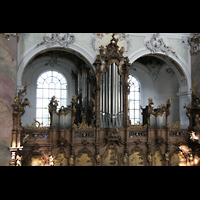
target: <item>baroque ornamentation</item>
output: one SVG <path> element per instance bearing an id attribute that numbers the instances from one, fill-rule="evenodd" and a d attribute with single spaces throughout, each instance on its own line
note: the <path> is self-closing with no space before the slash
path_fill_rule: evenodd
<path id="1" fill-rule="evenodd" d="M 43 126 L 43 123 L 41 123 L 35 119 L 35 122 L 31 124 L 33 125 L 29 126 L 27 124 L 23 127 L 27 130 L 47 130 L 50 128 L 46 126 Z"/>
<path id="2" fill-rule="evenodd" d="M 182 76 L 181 79 L 181 85 L 183 86 L 187 86 L 187 80 L 186 76 Z"/>
<path id="3" fill-rule="evenodd" d="M 186 47 L 189 47 L 190 45 L 190 51 L 191 55 L 193 53 L 197 53 L 200 49 L 200 34 L 198 33 L 192 33 L 190 37 L 183 37 L 182 39 L 182 43 L 184 43 Z"/>
<path id="4" fill-rule="evenodd" d="M 129 130 L 135 130 L 142 129 L 146 129 L 147 128 L 147 124 L 143 125 L 139 122 L 138 123 L 138 124 L 133 126 L 129 126 Z"/>
<path id="5" fill-rule="evenodd" d="M 153 36 L 150 41 L 147 41 L 145 45 L 147 48 L 148 49 L 152 52 L 150 53 L 155 53 L 159 51 L 160 51 L 166 54 L 167 56 L 169 52 L 170 53 L 176 57 L 177 59 L 178 57 L 176 53 L 177 52 L 172 51 L 170 47 L 166 45 L 162 38 L 160 38 L 160 34 L 158 33 L 155 34 L 153 34 Z"/>
<path id="6" fill-rule="evenodd" d="M 181 125 L 181 123 L 182 122 L 178 121 L 174 123 L 171 124 L 173 125 L 169 125 L 168 123 L 168 128 L 171 129 L 187 129 L 187 125 L 183 124 L 185 125 Z"/>
<path id="7" fill-rule="evenodd" d="M 45 44 L 47 48 L 48 48 L 57 44 L 58 44 L 62 47 L 64 48 L 68 48 L 68 45 L 73 43 L 75 42 L 75 38 L 74 34 L 70 33 L 52 33 L 52 37 L 46 36 L 43 37 L 43 41 L 38 44 L 37 45 L 36 47 L 40 46 Z"/>
<path id="8" fill-rule="evenodd" d="M 97 54 L 99 49 L 98 46 L 99 48 L 99 46 L 107 44 L 110 40 L 111 33 L 94 33 L 95 37 L 92 40 L 92 46 L 94 50 L 95 50 Z M 119 40 L 119 47 L 124 46 L 125 50 L 124 48 L 125 53 L 126 51 L 127 53 L 130 47 L 130 42 L 129 35 L 124 33 L 115 33 Z"/>
<path id="9" fill-rule="evenodd" d="M 149 73 L 150 75 L 151 73 L 151 75 L 155 81 L 156 81 L 161 69 L 161 65 L 159 64 L 157 64 L 156 60 L 155 62 L 154 60 L 152 64 L 148 63 L 147 66 Z"/>
<path id="10" fill-rule="evenodd" d="M 77 129 L 81 130 L 84 129 L 93 129 L 93 127 L 90 123 L 89 127 L 88 124 L 85 122 L 81 122 L 83 123 L 79 123 L 78 126 L 75 124 L 74 123 L 74 128 Z"/>
<path id="11" fill-rule="evenodd" d="M 175 73 L 174 70 L 171 68 L 167 68 L 166 71 L 168 74 L 171 74 L 171 78 Z"/>

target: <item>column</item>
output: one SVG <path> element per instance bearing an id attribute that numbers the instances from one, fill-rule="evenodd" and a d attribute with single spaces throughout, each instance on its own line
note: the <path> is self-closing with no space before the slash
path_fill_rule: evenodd
<path id="1" fill-rule="evenodd" d="M 189 120 L 186 114 L 186 110 L 187 109 L 183 108 L 186 103 L 186 106 L 191 103 L 191 91 L 183 91 L 185 92 L 180 92 L 176 94 L 179 96 L 179 117 L 182 125 L 187 124 L 185 125 L 189 126 Z"/>

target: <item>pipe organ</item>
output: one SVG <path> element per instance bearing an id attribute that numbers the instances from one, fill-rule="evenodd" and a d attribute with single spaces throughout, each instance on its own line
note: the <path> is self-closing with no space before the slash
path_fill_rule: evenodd
<path id="1" fill-rule="evenodd" d="M 101 87 L 100 92 L 100 127 L 104 128 L 123 127 L 123 87 L 121 83 L 122 81 L 121 75 L 117 72 L 119 72 L 119 68 L 116 63 L 113 62 L 108 68 L 107 72 L 103 75 Z"/>
<path id="2" fill-rule="evenodd" d="M 179 147 L 188 146 L 189 136 L 188 129 L 177 123 L 170 126 L 168 124 L 168 117 L 170 114 L 171 98 L 167 101 L 166 105 L 162 104 L 157 108 L 153 108 L 153 103 L 151 97 L 146 108 L 141 108 L 143 119 L 143 124 L 131 125 L 128 114 L 128 95 L 130 91 L 130 87 L 128 81 L 130 63 L 128 58 L 123 56 L 124 48 L 117 45 L 118 41 L 113 33 L 111 41 L 106 47 L 100 45 L 99 52 L 94 63 L 96 71 L 91 70 L 84 62 L 77 63 L 77 70 L 71 72 L 75 85 L 74 95 L 70 105 L 63 106 L 58 110 L 58 103 L 54 95 L 49 103 L 50 127 L 42 127 L 40 123 L 36 121 L 30 126 L 21 126 L 21 117 L 25 112 L 24 108 L 29 104 L 28 99 L 23 100 L 24 94 L 29 83 L 25 84 L 24 90 L 20 91 L 16 97 L 13 106 L 13 123 L 10 165 L 15 166 L 27 165 L 58 166 L 78 166 L 82 165 L 103 166 L 143 166 L 162 165 L 166 166 L 171 165 L 178 165 L 180 160 L 184 165 L 188 162 L 187 157 L 184 157 Z M 191 117 L 190 112 L 194 113 L 188 105 L 187 108 L 187 115 L 194 121 Z M 199 131 L 199 115 L 194 118 Z M 199 109 L 196 105 L 195 113 L 199 114 Z M 190 130 L 193 130 L 191 125 Z"/>

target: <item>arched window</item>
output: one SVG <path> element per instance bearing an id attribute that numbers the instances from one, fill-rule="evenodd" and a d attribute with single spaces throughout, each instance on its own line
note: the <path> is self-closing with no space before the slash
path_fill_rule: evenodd
<path id="1" fill-rule="evenodd" d="M 137 80 L 133 75 L 129 75 L 128 83 L 129 81 L 130 83 L 130 93 L 128 97 L 129 103 L 129 115 L 131 122 L 132 125 L 137 124 L 138 121 L 140 121 L 140 84 Z"/>
<path id="2" fill-rule="evenodd" d="M 37 82 L 36 102 L 36 120 L 43 124 L 43 126 L 49 125 L 50 121 L 50 116 L 48 110 L 48 105 L 52 97 L 55 96 L 58 101 L 59 107 L 62 106 L 66 106 L 67 102 L 67 81 L 65 77 L 60 73 L 56 71 L 52 70 L 50 70 L 43 73 L 38 77 Z"/>

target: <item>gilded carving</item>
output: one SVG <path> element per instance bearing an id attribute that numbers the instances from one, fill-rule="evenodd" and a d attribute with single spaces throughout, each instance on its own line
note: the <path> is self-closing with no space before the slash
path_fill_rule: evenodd
<path id="1" fill-rule="evenodd" d="M 183 124 L 185 125 L 181 125 L 181 123 L 182 122 L 178 121 L 174 123 L 171 124 L 173 125 L 169 125 L 168 123 L 168 128 L 171 129 L 187 129 L 187 125 Z"/>
<path id="2" fill-rule="evenodd" d="M 183 155 L 181 151 L 177 151 L 179 152 L 176 152 L 172 155 L 171 160 L 171 166 L 185 166 L 186 164 L 186 160 Z"/>
<path id="3" fill-rule="evenodd" d="M 69 159 L 69 165 L 72 166 L 74 165 L 74 155 L 71 155 Z"/>
<path id="4" fill-rule="evenodd" d="M 41 158 L 41 156 L 36 157 L 35 156 L 31 157 L 31 158 L 28 163 L 28 165 L 33 166 L 44 166 L 44 164 Z"/>
<path id="5" fill-rule="evenodd" d="M 152 161 L 152 155 L 150 151 L 149 150 L 147 157 L 148 155 L 147 159 L 148 157 L 148 162 L 151 163 Z"/>
<path id="6" fill-rule="evenodd" d="M 163 164 L 163 157 L 160 150 L 156 150 L 153 156 L 152 157 L 152 166 L 162 166 Z"/>
<path id="7" fill-rule="evenodd" d="M 58 151 L 57 156 L 54 161 L 54 166 L 67 166 L 68 160 L 65 156 L 65 153 L 63 152 L 59 152 Z"/>
<path id="8" fill-rule="evenodd" d="M 143 129 L 147 129 L 147 125 L 148 127 L 147 123 L 146 125 L 142 125 L 139 121 L 137 126 L 137 124 L 133 126 L 129 126 L 129 130 L 137 130 L 140 129 L 138 130 Z"/>
<path id="9" fill-rule="evenodd" d="M 81 153 L 80 155 L 76 157 L 76 166 L 93 166 L 93 157 L 92 157 L 87 153 Z"/>
<path id="10" fill-rule="evenodd" d="M 128 160 L 128 153 L 126 151 L 123 158 L 123 162 L 125 166 Z"/>
<path id="11" fill-rule="evenodd" d="M 93 127 L 90 123 L 89 127 L 88 124 L 85 122 L 81 122 L 83 123 L 78 123 L 78 127 L 75 123 L 74 125 L 74 129 L 80 129 L 78 130 L 87 129 L 93 129 Z"/>
<path id="12" fill-rule="evenodd" d="M 145 157 L 140 151 L 136 151 L 132 153 L 129 157 L 129 166 L 144 166 L 146 164 L 145 161 L 146 158 Z"/>
<path id="13" fill-rule="evenodd" d="M 119 155 L 116 149 L 115 148 L 112 148 L 108 149 L 108 150 L 104 157 L 103 165 L 106 166 L 118 166 L 119 164 Z"/>
<path id="14" fill-rule="evenodd" d="M 50 166 L 54 166 L 54 160 L 52 156 L 53 155 L 49 155 L 49 160 L 48 158 L 49 164 Z"/>
<path id="15" fill-rule="evenodd" d="M 23 127 L 27 130 L 47 130 L 50 128 L 47 126 L 43 126 L 42 127 L 43 123 L 41 123 L 35 119 L 34 121 L 36 121 L 30 125 L 32 126 L 28 126 L 27 124 Z"/>
<path id="16" fill-rule="evenodd" d="M 101 156 L 102 155 L 98 154 L 96 156 L 96 161 L 97 165 L 99 165 L 101 161 Z"/>

